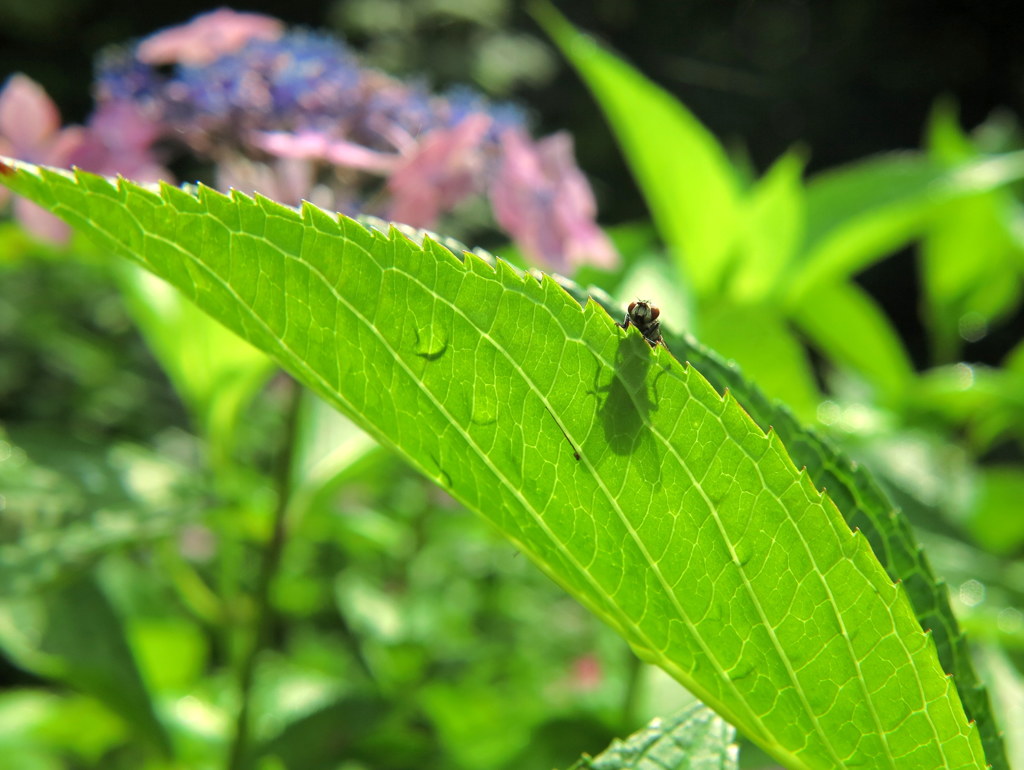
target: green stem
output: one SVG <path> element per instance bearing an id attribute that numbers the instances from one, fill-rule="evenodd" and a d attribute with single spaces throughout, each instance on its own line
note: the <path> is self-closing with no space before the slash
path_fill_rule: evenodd
<path id="1" fill-rule="evenodd" d="M 627 677 L 625 690 L 623 695 L 622 714 L 623 723 L 630 732 L 636 728 L 638 704 L 640 696 L 641 678 L 643 671 L 643 664 L 631 649 L 627 649 Z"/>
<path id="2" fill-rule="evenodd" d="M 280 563 L 286 537 L 286 518 L 291 496 L 292 478 L 291 473 L 297 436 L 302 390 L 300 386 L 289 378 L 287 382 L 289 389 L 283 445 L 277 460 L 274 476 L 277 498 L 270 537 L 266 545 L 254 595 L 255 619 L 251 643 L 241 662 L 239 678 L 240 705 L 236 719 L 236 726 L 227 764 L 227 770 L 241 770 L 246 765 L 250 726 L 251 699 L 257 660 L 267 641 L 274 614 L 270 602 L 270 589 Z"/>

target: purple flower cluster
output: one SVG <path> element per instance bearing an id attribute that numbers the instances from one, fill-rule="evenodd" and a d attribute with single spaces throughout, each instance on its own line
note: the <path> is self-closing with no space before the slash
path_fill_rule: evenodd
<path id="1" fill-rule="evenodd" d="M 493 105 L 467 89 L 440 96 L 366 67 L 338 39 L 306 31 L 288 31 L 278 19 L 223 9 L 199 16 L 185 25 L 161 31 L 134 46 L 107 53 L 100 62 L 96 91 L 97 109 L 87 126 L 61 129 L 55 108 L 39 87 L 21 75 L 11 79 L 0 95 L 0 150 L 38 162 L 78 166 L 102 173 L 118 173 L 142 181 L 171 177 L 158 160 L 175 151 L 214 164 L 217 187 L 260 193 L 292 205 L 303 199 L 350 214 L 366 213 L 418 227 L 437 228 L 438 220 L 472 197 L 488 197 L 498 223 L 530 259 L 561 270 L 585 262 L 612 267 L 618 256 L 594 220 L 596 208 L 590 187 L 574 162 L 570 137 L 561 134 L 534 142 L 519 110 Z M 30 118 L 19 104 L 33 101 L 36 116 Z M 64 148 L 74 134 L 82 146 L 71 152 Z"/>

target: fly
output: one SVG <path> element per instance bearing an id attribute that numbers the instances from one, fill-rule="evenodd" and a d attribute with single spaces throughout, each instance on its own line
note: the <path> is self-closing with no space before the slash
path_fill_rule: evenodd
<path id="1" fill-rule="evenodd" d="M 660 331 L 660 322 L 657 320 L 660 314 L 660 309 L 646 300 L 636 300 L 628 305 L 627 312 L 623 323 L 618 325 L 624 329 L 628 329 L 631 325 L 636 327 L 652 348 L 659 346 L 667 348 Z"/>

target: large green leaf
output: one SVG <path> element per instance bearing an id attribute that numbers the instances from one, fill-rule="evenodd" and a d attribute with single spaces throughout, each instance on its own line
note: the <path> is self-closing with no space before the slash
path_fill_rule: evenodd
<path id="1" fill-rule="evenodd" d="M 573 29 L 549 4 L 539 2 L 533 6 L 534 12 L 594 93 L 612 127 L 649 206 L 658 229 L 699 295 L 713 292 L 721 284 L 735 245 L 740 196 L 734 169 L 718 141 L 683 104 L 616 57 Z"/>
<path id="2" fill-rule="evenodd" d="M 975 671 L 966 640 L 953 613 L 945 584 L 937 579 L 904 514 L 862 464 L 858 465 L 829 441 L 799 424 L 787 406 L 767 398 L 761 388 L 746 380 L 735 363 L 723 360 L 720 355 L 697 342 L 690 334 L 676 335 L 665 332 L 668 345 L 677 357 L 696 367 L 721 395 L 731 391 L 762 430 L 779 434 L 796 466 L 805 468 L 817 487 L 827 489 L 850 528 L 863 532 L 892 581 L 902 584 L 922 628 L 933 636 L 943 670 L 953 675 L 969 718 L 978 725 L 989 764 L 996 770 L 1009 768 L 1001 733 L 986 692 Z M 569 282 L 565 288 L 582 303 L 589 295 L 611 308 L 610 299 L 597 288 L 583 289 Z M 1007 362 L 1007 370 L 1017 366 L 1024 372 L 1024 344 Z M 1013 392 L 1024 392 L 1019 386 Z"/>
<path id="3" fill-rule="evenodd" d="M 1024 473 L 1016 465 L 997 466 L 982 467 L 979 474 L 979 485 L 968 526 L 975 540 L 991 552 L 1011 556 L 1019 552 L 1024 540 L 1024 517 L 1006 514 L 1019 510 L 1020 501 L 1024 499 Z"/>
<path id="4" fill-rule="evenodd" d="M 792 462 L 775 432 L 763 433 L 731 395 L 720 396 L 696 369 L 620 330 L 597 304 L 579 305 L 550 278 L 536 279 L 467 254 L 463 262 L 432 242 L 419 246 L 393 233 L 389 238 L 307 205 L 299 213 L 265 199 L 162 187 L 158 193 L 80 173 L 71 175 L 8 161 L 0 180 L 93 235 L 102 245 L 139 261 L 258 347 L 494 525 L 563 587 L 622 634 L 643 658 L 661 666 L 788 767 L 984 767 L 981 743 L 902 590 L 884 573 L 863 535 L 852 533 L 833 503 Z"/>
<path id="5" fill-rule="evenodd" d="M 1005 770 L 1009 768 L 999 726 L 992 711 L 988 696 L 975 671 L 966 640 L 952 611 L 945 585 L 936 578 L 923 549 L 914 536 L 907 518 L 863 466 L 856 463 L 826 440 L 799 425 L 787 408 L 766 398 L 757 387 L 744 380 L 735 366 L 726 363 L 716 354 L 688 337 L 669 339 L 669 344 L 678 355 L 697 367 L 720 393 L 730 391 L 742 400 L 747 411 L 761 428 L 779 434 L 795 463 L 804 467 L 818 486 L 827 490 L 838 506 L 848 526 L 864 534 L 891 579 L 903 586 L 922 628 L 933 636 L 942 668 L 953 676 L 970 719 L 977 724 L 985 749 L 986 759 L 995 770 Z"/>

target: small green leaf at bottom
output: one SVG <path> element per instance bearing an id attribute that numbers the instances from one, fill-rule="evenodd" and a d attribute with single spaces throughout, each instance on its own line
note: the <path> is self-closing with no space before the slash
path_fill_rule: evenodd
<path id="1" fill-rule="evenodd" d="M 694 703 L 673 717 L 653 720 L 644 728 L 623 740 L 616 740 L 603 752 L 595 757 L 584 756 L 569 770 L 737 770 L 738 747 L 733 743 L 734 729 L 701 703 Z"/>

